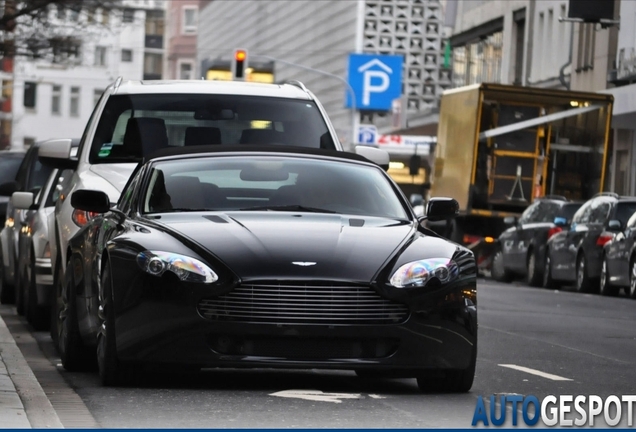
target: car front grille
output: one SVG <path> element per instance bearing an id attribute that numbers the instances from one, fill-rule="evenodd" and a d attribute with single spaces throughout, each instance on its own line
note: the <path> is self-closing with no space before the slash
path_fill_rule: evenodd
<path id="1" fill-rule="evenodd" d="M 409 314 L 407 306 L 383 298 L 368 286 L 338 283 L 321 283 L 312 281 L 308 282 L 274 283 L 261 283 L 238 286 L 229 293 L 217 297 L 203 299 L 198 304 L 198 310 L 201 316 L 210 320 L 239 322 L 342 325 L 367 324 L 396 324 L 406 320 Z"/>

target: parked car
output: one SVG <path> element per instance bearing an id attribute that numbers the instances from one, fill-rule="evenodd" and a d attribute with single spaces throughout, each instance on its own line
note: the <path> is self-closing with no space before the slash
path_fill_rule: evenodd
<path id="1" fill-rule="evenodd" d="M 623 288 L 629 297 L 636 300 L 636 212 L 629 219 L 623 230 L 617 233 L 604 247 L 604 254 L 600 279 L 600 294 L 613 296 L 617 295 L 620 289 Z"/>
<path id="2" fill-rule="evenodd" d="M 626 226 L 628 220 L 636 210 L 636 197 L 623 197 L 613 193 L 602 193 L 585 202 L 581 208 L 576 212 L 568 229 L 554 235 L 548 242 L 545 267 L 547 272 L 544 285 L 548 287 L 554 287 L 566 283 L 574 283 L 578 292 L 598 292 L 603 260 L 604 245 Z"/>
<path id="3" fill-rule="evenodd" d="M 315 148 L 343 150 L 335 131 L 325 111 L 313 94 L 300 83 L 277 85 L 242 82 L 210 81 L 124 81 L 120 78 L 107 88 L 96 105 L 87 125 L 80 144 L 80 153 L 75 164 L 69 165 L 70 142 L 60 141 L 49 143 L 41 153 L 41 160 L 58 168 L 73 168 L 74 172 L 68 188 L 62 192 L 66 198 L 75 190 L 87 188 L 102 190 L 115 202 L 137 164 L 157 150 L 173 146 L 185 146 L 241 144 L 284 144 Z M 68 259 L 67 254 L 68 240 L 95 215 L 72 207 L 68 199 L 61 199 L 56 203 L 54 237 L 51 248 L 57 308 L 61 308 L 62 280 Z M 388 167 L 388 152 L 359 145 L 359 151 Z M 57 338 L 58 325 L 52 322 L 52 338 Z M 59 316 L 59 310 L 52 316 Z"/>
<path id="4" fill-rule="evenodd" d="M 4 185 L 5 188 L 15 181 L 16 176 L 21 163 L 26 153 L 25 151 L 12 151 L 4 150 L 0 152 L 0 186 Z M 4 224 L 6 216 L 6 210 L 9 199 L 9 196 L 5 195 L 4 196 L 0 190 L 0 224 Z"/>
<path id="5" fill-rule="evenodd" d="M 477 342 L 476 291 L 476 267 L 473 253 L 422 228 L 404 195 L 383 170 L 358 155 L 342 152 L 285 148 L 223 147 L 195 151 L 175 149 L 156 154 L 132 176 L 115 209 L 104 191 L 77 190 L 70 196 L 74 208 L 98 214 L 72 238 L 63 299 L 67 300 L 60 339 L 62 365 L 69 370 L 83 364 L 82 356 L 96 356 L 103 384 L 119 383 L 136 365 L 171 364 L 174 371 L 184 367 L 350 368 L 363 375 L 416 377 L 421 388 L 463 392 L 470 389 L 474 376 Z M 450 198 L 430 199 L 427 208 L 428 219 L 445 219 L 457 215 L 458 203 Z"/>
<path id="6" fill-rule="evenodd" d="M 20 314 L 24 312 L 21 294 L 18 288 L 20 284 L 17 268 L 18 244 L 18 234 L 23 225 L 26 211 L 14 209 L 9 199 L 6 211 L 6 218 L 4 226 L 0 234 L 0 302 L 5 303 L 15 303 Z M 49 178 L 53 168 L 43 165 L 38 158 L 39 149 L 43 142 L 36 142 L 27 151 L 21 163 L 14 180 L 0 185 L 0 194 L 9 197 L 18 191 L 28 191 L 37 194 Z"/>
<path id="7" fill-rule="evenodd" d="M 51 260 L 49 231 L 50 219 L 54 218 L 55 203 L 59 197 L 63 182 L 72 175 L 72 170 L 61 171 L 54 169 L 44 188 L 36 196 L 31 192 L 16 192 L 12 197 L 13 206 L 17 209 L 27 210 L 23 227 L 19 232 L 18 249 L 18 269 L 21 293 L 19 297 L 23 303 L 24 313 L 28 321 L 37 330 L 45 330 L 49 326 L 52 297 L 53 278 L 51 268 Z"/>
<path id="8" fill-rule="evenodd" d="M 543 281 L 546 243 L 551 236 L 562 230 L 562 224 L 570 222 L 575 212 L 581 207 L 582 203 L 572 202 L 561 196 L 547 196 L 536 200 L 523 212 L 519 219 L 513 216 L 504 217 L 504 223 L 511 226 L 503 232 L 498 239 L 492 265 L 492 275 L 495 280 L 502 281 L 508 281 L 517 275 L 524 276 L 529 286 L 541 286 Z M 562 222 L 558 225 L 554 224 L 555 218 L 561 218 Z"/>

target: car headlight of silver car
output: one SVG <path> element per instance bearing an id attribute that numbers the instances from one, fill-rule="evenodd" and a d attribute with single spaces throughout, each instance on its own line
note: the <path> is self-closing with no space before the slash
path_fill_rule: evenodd
<path id="1" fill-rule="evenodd" d="M 430 281 L 436 278 L 442 284 L 449 283 L 458 277 L 459 273 L 459 267 L 453 260 L 446 258 L 430 258 L 411 262 L 403 265 L 396 270 L 391 277 L 389 283 L 396 288 L 410 288 L 423 287 Z"/>
<path id="2" fill-rule="evenodd" d="M 137 261 L 140 267 L 149 274 L 156 276 L 161 276 L 167 271 L 174 273 L 180 280 L 188 282 L 203 283 L 209 284 L 218 280 L 218 276 L 213 270 L 200 260 L 187 256 L 179 254 L 162 251 L 144 251 L 137 254 Z"/>

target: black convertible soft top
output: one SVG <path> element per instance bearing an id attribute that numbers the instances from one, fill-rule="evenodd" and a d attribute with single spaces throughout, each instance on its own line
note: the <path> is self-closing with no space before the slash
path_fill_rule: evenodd
<path id="1" fill-rule="evenodd" d="M 151 160 L 162 158 L 177 158 L 180 156 L 189 155 L 225 153 L 235 152 L 236 153 L 248 153 L 252 152 L 265 153 L 282 153 L 323 156 L 332 157 L 349 160 L 372 163 L 370 160 L 358 154 L 350 152 L 313 148 L 277 145 L 258 145 L 240 144 L 238 145 L 208 145 L 188 146 L 184 147 L 180 146 L 169 147 L 154 152 L 144 159 L 144 162 Z"/>

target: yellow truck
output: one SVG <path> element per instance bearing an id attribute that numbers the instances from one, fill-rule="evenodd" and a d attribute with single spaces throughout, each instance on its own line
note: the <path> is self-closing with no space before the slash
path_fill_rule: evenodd
<path id="1" fill-rule="evenodd" d="M 430 188 L 430 196 L 451 196 L 460 203 L 460 217 L 443 225 L 430 227 L 457 242 L 473 246 L 482 267 L 488 267 L 489 250 L 505 227 L 502 219 L 507 216 L 518 216 L 534 199 L 548 195 L 560 195 L 572 200 L 583 201 L 608 188 L 607 174 L 610 157 L 610 127 L 613 97 L 604 94 L 481 83 L 446 91 L 442 96 L 435 156 Z"/>

